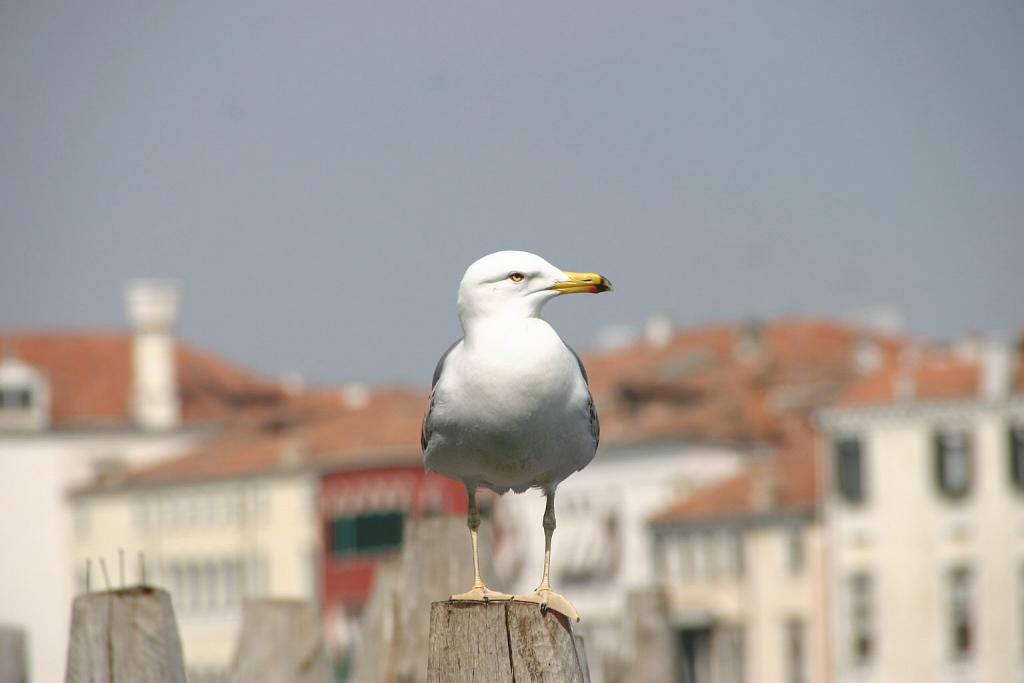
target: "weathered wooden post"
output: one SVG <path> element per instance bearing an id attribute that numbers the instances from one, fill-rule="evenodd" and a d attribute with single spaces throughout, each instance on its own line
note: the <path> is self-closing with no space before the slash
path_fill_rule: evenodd
<path id="1" fill-rule="evenodd" d="M 94 683 L 98 681 L 115 681 L 119 683 L 186 683 L 181 644 L 169 594 L 164 590 L 147 586 L 139 586 L 125 589 L 79 595 L 73 602 L 70 640 L 67 660 L 66 683 Z"/>
<path id="2" fill-rule="evenodd" d="M 589 683 L 589 673 L 581 639 L 574 635 L 570 619 L 552 610 L 542 612 L 537 604 L 512 602 L 474 603 L 444 601 L 432 603 L 431 609 L 428 683 L 475 683 L 481 681 L 498 683 Z"/>
<path id="3" fill-rule="evenodd" d="M 0 625 L 0 683 L 26 683 L 28 679 L 27 654 L 27 642 L 25 630 L 12 626 Z"/>
<path id="4" fill-rule="evenodd" d="M 381 562 L 376 568 L 371 591 L 363 616 L 360 642 L 350 683 L 393 683 L 397 678 L 396 674 L 397 654 L 402 633 L 399 625 L 398 598 L 400 561 Z"/>
<path id="5" fill-rule="evenodd" d="M 331 677 L 325 650 L 320 621 L 312 604 L 302 600 L 266 599 L 246 601 L 243 610 L 243 623 L 230 679 L 234 683 L 330 683 Z"/>
<path id="6" fill-rule="evenodd" d="M 472 566 L 468 559 L 468 534 L 464 518 L 436 517 L 419 520 L 409 520 L 406 524 L 401 558 L 397 563 L 379 566 L 364 616 L 362 640 L 351 681 L 355 683 L 425 683 L 426 675 L 431 602 L 464 590 L 472 581 Z M 484 571 L 492 576 L 489 560 L 491 553 L 485 550 L 481 555 Z M 489 533 L 481 533 L 481 548 L 488 548 L 490 541 Z"/>
<path id="7" fill-rule="evenodd" d="M 675 680 L 675 672 L 673 630 L 668 616 L 666 597 L 659 588 L 631 591 L 626 602 L 628 607 L 624 620 L 624 635 L 629 653 L 623 665 L 622 677 L 617 679 L 625 682 Z"/>

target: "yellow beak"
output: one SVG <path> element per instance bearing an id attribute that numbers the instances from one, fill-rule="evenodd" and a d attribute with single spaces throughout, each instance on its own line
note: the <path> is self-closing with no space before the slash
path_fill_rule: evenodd
<path id="1" fill-rule="evenodd" d="M 603 276 L 595 273 L 589 273 L 569 272 L 567 271 L 563 274 L 569 279 L 557 282 L 549 288 L 562 294 L 579 293 L 599 293 L 613 290 L 613 286 L 609 280 Z"/>

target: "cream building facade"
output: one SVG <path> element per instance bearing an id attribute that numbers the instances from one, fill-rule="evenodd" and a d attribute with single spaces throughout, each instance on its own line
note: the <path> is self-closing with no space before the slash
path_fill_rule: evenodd
<path id="1" fill-rule="evenodd" d="M 668 623 L 674 638 L 671 654 L 676 680 L 696 683 L 773 682 L 898 683 L 913 681 L 964 683 L 1024 680 L 1024 362 L 1024 346 L 1008 347 L 972 339 L 950 346 L 925 346 L 905 339 L 869 372 L 859 373 L 817 413 L 816 445 L 753 463 L 735 477 L 673 504 L 651 520 Z M 803 557 L 801 571 L 792 571 L 795 556 Z"/>
<path id="2" fill-rule="evenodd" d="M 75 529 L 70 559 L 77 570 L 78 591 L 85 591 L 85 566 L 91 561 L 91 590 L 105 588 L 97 558 L 104 558 L 112 581 L 120 582 L 119 550 L 125 549 L 125 583 L 134 584 L 144 577 L 148 583 L 166 588 L 171 593 L 191 682 L 210 683 L 224 681 L 237 644 L 243 600 L 271 596 L 316 600 L 318 539 L 317 474 L 303 470 L 210 481 L 125 482 L 109 490 L 104 487 L 83 490 L 72 498 Z"/>
<path id="3" fill-rule="evenodd" d="M 883 404 L 832 410 L 823 415 L 828 466 L 824 473 L 826 538 L 832 630 L 835 636 L 831 673 L 837 683 L 882 683 L 901 681 L 976 682 L 1024 680 L 1024 395 L 981 392 L 942 400 L 897 400 Z"/>
<path id="4" fill-rule="evenodd" d="M 285 398 L 276 386 L 216 358 L 177 343 L 173 335 L 179 307 L 179 293 L 173 283 L 149 280 L 130 283 L 124 296 L 130 331 L 46 332 L 0 330 L 0 532 L 5 562 L 0 563 L 0 621 L 26 629 L 28 636 L 30 672 L 33 681 L 63 681 L 71 601 L 79 585 L 75 575 L 84 573 L 84 563 L 78 562 L 76 529 L 89 527 L 89 515 L 73 517 L 66 492 L 97 476 L 115 478 L 128 469 L 150 465 L 190 450 L 242 409 L 276 404 Z M 112 547 L 92 549 L 107 558 L 108 568 L 116 571 L 117 536 L 110 536 Z M 100 568 L 94 564 L 93 586 L 100 586 Z"/>
<path id="5" fill-rule="evenodd" d="M 670 629 L 675 680 L 686 683 L 808 683 L 827 680 L 827 621 L 821 526 L 815 499 L 813 458 L 776 455 L 751 464 L 744 472 L 661 511 L 651 522 L 659 570 L 657 586 L 666 603 L 666 628 Z"/>
<path id="6" fill-rule="evenodd" d="M 556 496 L 557 522 L 552 559 L 552 583 L 555 589 L 569 596 L 584 620 L 579 628 L 587 637 L 592 679 L 597 683 L 609 680 L 621 647 L 621 626 L 627 610 L 628 593 L 650 585 L 657 575 L 651 538 L 647 531 L 647 518 L 675 498 L 719 481 L 738 471 L 752 456 L 753 449 L 679 440 L 643 444 L 603 446 L 591 464 L 562 483 Z M 502 575 L 501 590 L 528 593 L 539 583 L 544 553 L 542 522 L 544 498 L 533 492 L 499 497 L 495 505 L 495 519 L 499 526 L 498 569 Z"/>
<path id="7" fill-rule="evenodd" d="M 670 328 L 614 353 L 584 357 L 602 424 L 602 444 L 593 462 L 561 483 L 556 499 L 557 523 L 552 558 L 553 586 L 570 597 L 583 617 L 594 680 L 642 682 L 626 673 L 637 652 L 624 624 L 632 619 L 631 598 L 638 590 L 664 589 L 671 608 L 672 652 L 665 657 L 691 660 L 667 666 L 681 676 L 722 683 L 810 682 L 824 670 L 826 660 L 820 655 L 824 624 L 820 522 L 817 514 L 813 459 L 810 455 L 810 413 L 893 355 L 897 345 L 884 336 L 833 322 L 812 319 L 779 321 L 673 332 Z M 503 590 L 531 591 L 538 582 L 543 550 L 539 528 L 544 499 L 527 494 L 501 498 L 496 507 L 503 546 L 500 566 L 513 569 Z M 712 514 L 700 506 L 739 485 L 751 490 Z M 788 571 L 780 553 L 799 544 L 803 559 L 800 571 Z M 798 467 L 773 455 L 788 443 L 801 444 Z M 767 462 L 786 468 L 771 481 L 749 480 Z M 792 677 L 785 678 L 789 662 L 799 660 Z M 675 515 L 676 504 L 697 506 Z"/>

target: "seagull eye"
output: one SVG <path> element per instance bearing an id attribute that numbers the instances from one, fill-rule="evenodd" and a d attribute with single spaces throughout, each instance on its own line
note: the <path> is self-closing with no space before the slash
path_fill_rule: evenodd
<path id="1" fill-rule="evenodd" d="M 525 278 L 525 276 L 522 272 L 514 271 L 508 274 L 508 279 L 515 283 L 521 283 Z"/>

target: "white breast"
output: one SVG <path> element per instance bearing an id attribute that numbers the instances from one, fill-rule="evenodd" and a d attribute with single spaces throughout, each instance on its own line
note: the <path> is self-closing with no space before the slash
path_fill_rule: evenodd
<path id="1" fill-rule="evenodd" d="M 591 460 L 595 447 L 589 430 L 588 393 L 575 358 L 547 322 L 539 319 L 517 320 L 513 323 L 499 322 L 476 331 L 474 337 L 456 348 L 448 358 L 435 390 L 432 423 L 434 434 L 426 455 L 428 468 L 451 477 L 503 491 L 509 489 L 520 491 L 535 485 L 545 487 L 556 484 Z"/>

